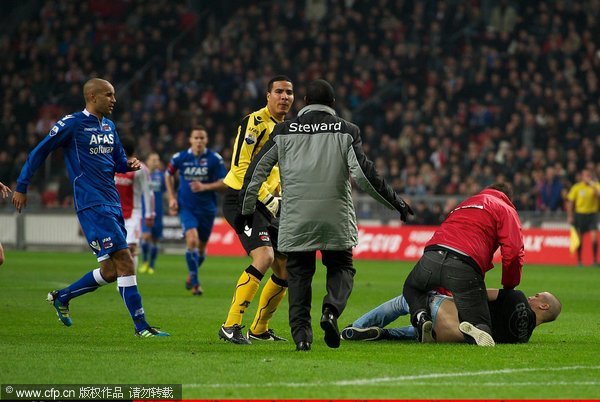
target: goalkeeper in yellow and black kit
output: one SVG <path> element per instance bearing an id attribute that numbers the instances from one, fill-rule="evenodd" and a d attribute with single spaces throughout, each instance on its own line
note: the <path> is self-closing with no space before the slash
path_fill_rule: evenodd
<path id="1" fill-rule="evenodd" d="M 250 344 L 252 340 L 262 340 L 279 341 L 284 339 L 276 335 L 268 326 L 269 320 L 286 294 L 287 284 L 286 257 L 277 251 L 277 243 L 279 220 L 279 170 L 275 166 L 260 189 L 256 210 L 252 218 L 253 226 L 237 233 L 241 243 L 253 262 L 247 267 L 238 279 L 226 321 L 219 330 L 219 338 L 229 342 L 239 344 Z M 240 124 L 234 146 L 230 170 L 224 180 L 227 187 L 223 200 L 223 215 L 230 225 L 235 228 L 235 218 L 239 215 L 238 198 L 247 168 L 254 157 L 268 140 L 275 125 L 283 121 L 294 101 L 293 83 L 287 76 L 276 76 L 269 81 L 266 94 L 267 105 L 245 117 Z M 263 288 L 255 318 L 245 337 L 242 333 L 242 324 L 243 315 L 257 293 L 261 281 L 270 266 L 274 272 Z"/>

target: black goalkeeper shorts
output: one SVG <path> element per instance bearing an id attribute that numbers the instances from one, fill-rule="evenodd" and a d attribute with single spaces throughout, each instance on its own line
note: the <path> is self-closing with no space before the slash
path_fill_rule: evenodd
<path id="1" fill-rule="evenodd" d="M 241 234 L 237 235 L 243 247 L 248 254 L 253 250 L 259 247 L 266 246 L 272 247 L 277 253 L 277 243 L 279 227 L 279 219 L 275 218 L 262 203 L 257 202 L 257 207 L 253 216 L 253 227 Z M 240 191 L 229 188 L 225 192 L 223 198 L 223 215 L 231 227 L 235 228 L 234 223 L 235 217 L 239 212 L 238 199 Z"/>

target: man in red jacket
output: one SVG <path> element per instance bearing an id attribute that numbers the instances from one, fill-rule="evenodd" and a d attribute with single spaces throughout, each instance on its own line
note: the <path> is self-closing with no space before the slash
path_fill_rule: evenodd
<path id="1" fill-rule="evenodd" d="M 491 319 L 487 301 L 487 293 L 484 278 L 486 272 L 493 268 L 492 258 L 496 250 L 500 247 L 502 256 L 502 283 L 505 289 L 512 289 L 520 283 L 524 256 L 524 247 L 520 221 L 515 208 L 511 201 L 512 189 L 507 183 L 496 183 L 462 202 L 451 212 L 426 245 L 423 255 L 408 276 L 404 284 L 403 294 L 410 308 L 412 325 L 416 327 L 420 342 L 430 342 L 434 340 L 433 324 L 427 309 L 427 292 L 440 287 L 448 289 L 453 293 L 460 323 L 459 328 L 464 335 L 467 342 L 483 346 L 495 346 L 491 333 Z"/>

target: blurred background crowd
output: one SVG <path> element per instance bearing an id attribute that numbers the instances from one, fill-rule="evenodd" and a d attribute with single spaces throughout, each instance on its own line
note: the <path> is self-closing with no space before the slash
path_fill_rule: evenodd
<path id="1" fill-rule="evenodd" d="M 210 147 L 220 153 L 228 164 L 237 127 L 243 116 L 265 104 L 265 84 L 274 74 L 287 74 L 297 86 L 293 115 L 302 107 L 303 85 L 314 78 L 325 78 L 335 86 L 337 113 L 360 125 L 365 151 L 397 191 L 413 200 L 417 214 L 414 223 L 437 224 L 459 198 L 472 194 L 495 181 L 510 181 L 515 187 L 517 209 L 549 214 L 562 212 L 564 195 L 585 166 L 600 176 L 600 0 L 532 0 L 524 2 L 501 0 L 391 0 L 363 1 L 341 0 L 269 1 L 97 0 L 6 0 L 2 2 L 0 38 L 0 89 L 2 105 L 0 121 L 0 181 L 13 187 L 27 154 L 63 115 L 83 108 L 82 83 L 93 76 L 105 78 L 115 85 L 118 104 L 112 117 L 121 136 L 131 135 L 138 139 L 138 156 L 156 149 L 166 163 L 173 153 L 186 148 L 190 128 L 199 124 L 208 128 Z M 49 208 L 71 207 L 70 188 L 60 152 L 48 159 L 45 168 L 35 176 L 29 202 Z"/>

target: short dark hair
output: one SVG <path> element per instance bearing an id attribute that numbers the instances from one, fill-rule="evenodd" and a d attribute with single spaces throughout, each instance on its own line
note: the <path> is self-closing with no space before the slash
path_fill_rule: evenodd
<path id="1" fill-rule="evenodd" d="M 333 88 L 330 83 L 322 79 L 318 79 L 311 82 L 307 85 L 306 93 L 306 97 L 305 99 L 307 104 L 321 104 L 331 106 L 334 104 L 335 99 L 334 92 Z"/>
<path id="2" fill-rule="evenodd" d="M 273 85 L 274 82 L 285 81 L 292 83 L 292 80 L 288 77 L 284 75 L 277 75 L 270 79 L 267 85 L 267 90 L 268 94 L 272 89 Z"/>
<path id="3" fill-rule="evenodd" d="M 499 191 L 503 193 L 512 201 L 513 197 L 513 190 L 512 186 L 508 183 L 504 182 L 498 182 L 486 187 L 489 189 L 493 189 Z"/>
<path id="4" fill-rule="evenodd" d="M 135 152 L 136 142 L 133 138 L 128 136 L 129 137 L 124 137 L 121 139 L 121 143 L 123 147 L 125 153 L 127 157 L 133 156 L 134 152 Z"/>

